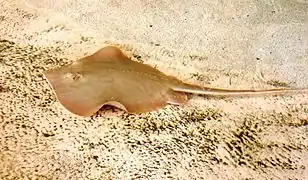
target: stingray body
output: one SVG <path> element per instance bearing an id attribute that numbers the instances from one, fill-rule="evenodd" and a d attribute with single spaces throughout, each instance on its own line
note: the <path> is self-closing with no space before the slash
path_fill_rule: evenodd
<path id="1" fill-rule="evenodd" d="M 169 76 L 150 66 L 132 60 L 125 55 L 121 50 L 116 47 L 111 46 L 107 46 L 94 53 L 66 66 L 60 67 L 43 72 L 54 91 L 57 98 L 62 105 L 72 113 L 82 116 L 89 116 L 95 113 L 103 106 L 108 104 L 119 108 L 131 113 L 139 113 L 152 111 L 163 107 L 169 104 L 175 104 L 179 105 L 187 102 L 187 97 L 186 93 L 192 93 L 212 95 L 238 95 L 268 93 L 279 93 L 287 91 L 289 89 L 253 90 L 229 90 L 209 88 L 185 83 L 175 77 Z"/>

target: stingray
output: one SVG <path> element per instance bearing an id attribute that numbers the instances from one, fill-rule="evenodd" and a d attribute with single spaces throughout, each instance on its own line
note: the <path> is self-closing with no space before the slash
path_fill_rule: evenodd
<path id="1" fill-rule="evenodd" d="M 189 93 L 215 96 L 220 95 L 245 95 L 269 93 L 274 94 L 290 91 L 294 91 L 294 89 L 280 89 L 258 90 L 233 90 L 212 88 L 186 83 L 172 76 L 167 75 L 153 67 L 132 60 L 128 57 L 118 48 L 114 46 L 107 46 L 94 53 L 78 60 L 68 65 L 48 70 L 43 73 L 51 86 L 58 100 L 66 109 L 75 114 L 81 116 L 90 116 L 98 111 L 103 105 L 110 105 L 119 108 L 129 113 L 140 113 L 154 111 L 164 107 L 168 104 L 181 105 L 185 104 L 188 100 L 187 95 Z"/>

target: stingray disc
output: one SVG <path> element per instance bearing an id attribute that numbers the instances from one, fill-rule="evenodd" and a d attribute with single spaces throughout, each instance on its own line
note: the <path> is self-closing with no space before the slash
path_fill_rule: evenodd
<path id="1" fill-rule="evenodd" d="M 186 94 L 182 92 L 175 92 L 171 89 L 173 81 L 175 83 L 179 82 L 174 77 L 168 76 L 150 66 L 133 61 L 123 54 L 117 47 L 108 46 L 98 51 L 92 55 L 82 58 L 71 64 L 57 68 L 44 72 L 56 95 L 61 104 L 72 113 L 83 116 L 90 116 L 100 109 L 103 105 L 108 104 L 118 107 L 130 113 L 135 113 L 151 111 L 164 107 L 169 103 L 178 104 L 182 104 L 186 102 L 187 98 Z"/>

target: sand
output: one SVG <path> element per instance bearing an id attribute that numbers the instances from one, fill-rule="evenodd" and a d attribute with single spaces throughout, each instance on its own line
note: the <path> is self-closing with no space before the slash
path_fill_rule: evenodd
<path id="1" fill-rule="evenodd" d="M 105 108 L 91 117 L 85 118 L 74 115 L 62 107 L 55 97 L 42 73 L 45 70 L 70 63 L 107 45 L 114 45 L 119 47 L 134 60 L 149 64 L 168 74 L 189 82 L 207 86 L 234 89 L 261 89 L 289 85 L 293 87 L 308 87 L 308 3 L 304 0 L 240 1 L 171 1 L 118 1 L 114 0 L 101 2 L 97 0 L 81 1 L 56 1 L 28 0 L 22 1 L 12 0 L 2 1 L 0 13 L 0 122 L 0 179 L 190 179 L 304 179 L 308 177 L 308 93 L 277 96 L 239 97 L 216 98 L 192 95 L 189 103 L 182 107 L 170 105 L 158 111 L 137 115 L 128 115 L 117 109 Z"/>

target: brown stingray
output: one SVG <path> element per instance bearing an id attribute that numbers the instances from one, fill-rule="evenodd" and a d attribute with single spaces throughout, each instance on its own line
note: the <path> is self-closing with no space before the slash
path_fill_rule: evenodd
<path id="1" fill-rule="evenodd" d="M 295 90 L 291 89 L 250 90 L 229 90 L 209 88 L 185 83 L 175 77 L 169 76 L 148 65 L 136 62 L 127 57 L 118 47 L 108 46 L 101 49 L 93 54 L 80 59 L 69 65 L 57 68 L 44 72 L 44 74 L 55 92 L 57 98 L 64 107 L 73 113 L 82 116 L 89 116 L 95 113 L 104 105 L 111 105 L 119 108 L 131 113 L 138 113 L 156 110 L 165 106 L 169 103 L 178 105 L 186 103 L 187 99 L 186 93 L 193 93 L 209 95 L 244 95 L 266 93 L 278 93 Z"/>

